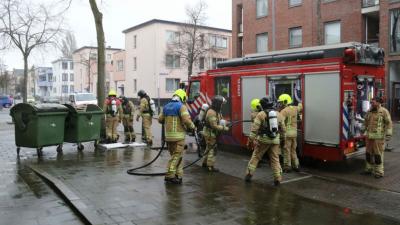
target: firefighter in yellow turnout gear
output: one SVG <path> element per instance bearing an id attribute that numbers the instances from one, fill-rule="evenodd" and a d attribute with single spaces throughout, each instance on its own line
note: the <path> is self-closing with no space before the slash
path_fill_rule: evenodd
<path id="1" fill-rule="evenodd" d="M 202 165 L 203 167 L 208 169 L 208 171 L 213 172 L 218 172 L 219 170 L 214 167 L 216 159 L 215 158 L 215 154 L 216 148 L 217 138 L 220 133 L 225 131 L 229 131 L 229 127 L 226 126 L 226 122 L 222 118 L 221 112 L 222 104 L 226 101 L 222 96 L 216 95 L 212 100 L 211 107 L 207 111 L 205 119 L 205 125 L 203 129 L 203 135 L 205 139 L 206 143 L 206 152 L 209 152 L 204 157 Z"/>
<path id="2" fill-rule="evenodd" d="M 251 121 L 253 122 L 259 112 L 262 111 L 260 103 L 260 99 L 253 99 L 251 102 L 250 107 L 251 105 Z"/>
<path id="3" fill-rule="evenodd" d="M 384 175 L 384 160 L 385 140 L 389 141 L 392 135 L 392 123 L 391 119 L 390 114 L 387 109 L 381 106 L 382 100 L 380 97 L 372 99 L 371 104 L 371 108 L 365 117 L 364 126 L 366 133 L 366 165 L 365 172 L 362 174 L 368 175 L 373 174 L 377 178 L 382 178 Z"/>
<path id="4" fill-rule="evenodd" d="M 136 119 L 138 122 L 141 115 L 142 119 L 142 125 L 144 128 L 144 133 L 145 139 L 148 145 L 152 147 L 152 131 L 151 131 L 153 112 L 150 105 L 150 98 L 143 89 L 138 92 L 138 96 L 140 97 L 140 114 L 138 114 Z"/>
<path id="5" fill-rule="evenodd" d="M 278 101 L 280 104 L 282 109 L 280 113 L 284 118 L 285 132 L 284 137 L 283 157 L 284 155 L 284 167 L 283 172 L 289 172 L 293 169 L 294 171 L 299 172 L 299 162 L 296 151 L 297 143 L 297 128 L 298 116 L 301 110 L 301 103 L 299 106 L 295 106 L 291 105 L 292 103 L 292 98 L 287 94 L 283 94 L 279 96 Z"/>
<path id="6" fill-rule="evenodd" d="M 280 141 L 280 136 L 279 132 L 284 132 L 285 127 L 282 120 L 277 111 L 273 110 L 273 102 L 269 97 L 265 97 L 260 100 L 262 111 L 258 113 L 252 125 L 251 130 L 248 141 L 248 149 L 254 149 L 252 156 L 247 166 L 245 181 L 250 182 L 259 162 L 262 158 L 266 151 L 269 155 L 271 168 L 273 170 L 274 180 L 274 184 L 279 185 L 282 179 L 282 171 L 279 160 L 280 148 L 279 149 Z M 254 140 L 257 140 L 256 145 L 254 145 Z"/>
<path id="7" fill-rule="evenodd" d="M 164 124 L 165 134 L 165 139 L 171 158 L 168 163 L 166 176 L 165 177 L 165 183 L 181 184 L 183 175 L 183 156 L 185 141 L 185 131 L 195 131 L 195 126 L 191 120 L 187 109 L 185 105 L 187 97 L 185 91 L 179 88 L 174 94 L 171 101 L 165 105 L 162 111 L 159 116 L 159 122 Z"/>
<path id="8" fill-rule="evenodd" d="M 116 97 L 117 93 L 113 90 L 110 90 L 109 94 L 104 103 L 103 108 L 104 113 L 105 111 L 106 121 L 106 129 L 107 143 L 116 143 L 118 140 L 119 136 L 117 132 L 117 129 L 118 125 L 122 118 L 122 111 L 121 104 L 120 100 Z"/>
<path id="9" fill-rule="evenodd" d="M 135 142 L 136 136 L 133 126 L 134 114 L 134 104 L 124 96 L 120 97 L 120 98 L 122 102 L 122 113 L 123 111 L 122 121 L 124 128 L 125 139 L 124 142 L 127 143 Z"/>

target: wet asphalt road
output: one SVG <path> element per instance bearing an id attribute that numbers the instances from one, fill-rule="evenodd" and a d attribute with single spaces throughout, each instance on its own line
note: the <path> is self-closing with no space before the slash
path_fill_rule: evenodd
<path id="1" fill-rule="evenodd" d="M 105 224 L 289 224 L 400 224 L 398 220 L 392 217 L 374 213 L 374 208 L 367 210 L 359 210 L 354 207 L 346 207 L 312 198 L 319 193 L 307 197 L 304 193 L 323 192 L 317 189 L 320 184 L 325 190 L 336 185 L 334 180 L 329 184 L 303 179 L 279 188 L 272 187 L 269 182 L 255 182 L 246 185 L 241 178 L 243 167 L 239 161 L 227 163 L 231 170 L 225 169 L 223 163 L 220 164 L 224 173 L 209 174 L 196 165 L 185 172 L 184 184 L 180 186 L 165 185 L 162 177 L 140 177 L 127 175 L 125 170 L 140 165 L 152 159 L 157 152 L 142 148 L 132 149 L 122 149 L 107 151 L 95 151 L 91 143 L 87 143 L 83 152 L 77 152 L 76 147 L 70 144 L 64 145 L 64 154 L 57 154 L 54 147 L 45 148 L 43 159 L 37 158 L 35 149 L 22 149 L 20 160 L 16 158 L 12 126 L 4 124 L 9 118 L 4 110 L 0 115 L 0 146 L 2 150 L 0 157 L 1 162 L 0 207 L 0 224 L 82 224 L 76 216 L 57 194 L 52 191 L 45 183 L 29 170 L 27 166 L 34 165 L 53 175 L 67 186 L 84 202 L 84 206 Z M 162 172 L 168 159 L 166 151 L 158 161 L 143 171 L 152 172 Z M 257 172 L 263 181 L 268 181 L 260 168 Z M 195 159 L 195 153 L 188 153 L 187 160 Z M 220 154 L 220 160 L 225 159 Z"/>

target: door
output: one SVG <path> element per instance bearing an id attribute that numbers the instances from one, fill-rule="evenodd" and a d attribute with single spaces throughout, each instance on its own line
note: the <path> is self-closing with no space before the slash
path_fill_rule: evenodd
<path id="1" fill-rule="evenodd" d="M 241 92 L 242 100 L 242 120 L 250 120 L 251 118 L 251 112 L 250 103 L 252 99 L 256 98 L 260 99 L 266 95 L 266 77 L 264 76 L 259 76 L 257 77 L 243 77 L 241 82 L 242 88 L 241 87 L 242 94 Z M 251 127 L 251 123 L 247 122 L 243 123 L 242 130 L 244 135 L 249 135 Z"/>
<path id="2" fill-rule="evenodd" d="M 400 82 L 393 82 L 392 87 L 392 97 L 391 95 L 392 103 L 392 119 L 395 120 L 399 120 L 400 118 Z"/>

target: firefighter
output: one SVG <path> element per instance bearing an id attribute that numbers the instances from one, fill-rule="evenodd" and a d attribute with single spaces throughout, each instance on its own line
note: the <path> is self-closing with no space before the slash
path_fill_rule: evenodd
<path id="1" fill-rule="evenodd" d="M 260 99 L 252 99 L 251 104 L 251 121 L 253 122 L 258 113 L 261 111 Z"/>
<path id="2" fill-rule="evenodd" d="M 168 163 L 166 176 L 165 177 L 165 183 L 182 184 L 183 168 L 183 156 L 185 141 L 185 130 L 193 132 L 195 131 L 195 126 L 191 120 L 190 116 L 186 107 L 185 104 L 187 97 L 185 91 L 181 89 L 177 89 L 174 94 L 171 101 L 165 105 L 162 111 L 159 116 L 159 122 L 164 124 L 165 134 L 165 139 L 171 158 Z"/>
<path id="3" fill-rule="evenodd" d="M 222 119 L 221 111 L 222 105 L 225 101 L 224 97 L 220 96 L 221 95 L 216 95 L 212 100 L 211 107 L 207 111 L 205 119 L 205 125 L 203 129 L 203 133 L 206 143 L 206 149 L 207 155 L 205 155 L 203 160 L 202 167 L 207 168 L 209 172 L 218 172 L 219 170 L 214 167 L 215 161 L 215 156 L 217 136 L 222 132 L 229 131 L 229 127 L 227 127 L 225 120 Z"/>
<path id="4" fill-rule="evenodd" d="M 140 114 L 137 115 L 136 121 L 139 121 L 140 115 L 142 118 L 142 126 L 144 127 L 144 131 L 145 141 L 147 142 L 148 146 L 152 146 L 152 134 L 151 129 L 153 112 L 151 107 L 150 104 L 150 98 L 146 93 L 144 90 L 139 90 L 138 95 L 140 98 Z"/>
<path id="5" fill-rule="evenodd" d="M 267 151 L 270 159 L 271 168 L 273 171 L 274 179 L 274 183 L 277 187 L 279 185 L 282 179 L 282 171 L 279 160 L 280 148 L 279 149 L 280 141 L 280 132 L 284 131 L 285 128 L 282 120 L 278 112 L 273 109 L 274 103 L 270 97 L 265 97 L 260 100 L 262 111 L 258 113 L 252 125 L 252 126 L 247 145 L 249 149 L 254 149 L 252 156 L 248 164 L 245 179 L 246 182 L 250 182 L 259 162 Z M 257 140 L 257 145 L 254 145 L 254 140 Z"/>
<path id="6" fill-rule="evenodd" d="M 135 142 L 136 136 L 133 126 L 134 114 L 134 105 L 127 97 L 123 96 L 120 97 L 120 98 L 122 102 L 122 113 L 123 111 L 122 122 L 124 127 L 124 131 L 125 137 L 124 143 L 128 143 Z"/>
<path id="7" fill-rule="evenodd" d="M 366 167 L 363 173 L 365 175 L 374 175 L 374 177 L 378 179 L 384 177 L 384 151 L 385 141 L 389 141 L 392 135 L 392 123 L 391 119 L 390 114 L 387 109 L 381 106 L 382 102 L 382 98 L 378 97 L 372 99 L 371 104 L 371 108 L 365 116 L 364 127 L 366 134 Z"/>
<path id="8" fill-rule="evenodd" d="M 297 125 L 299 113 L 300 109 L 301 111 L 301 106 L 292 106 L 292 99 L 290 95 L 286 94 L 281 94 L 278 99 L 278 103 L 279 103 L 281 107 L 280 114 L 284 117 L 285 132 L 282 138 L 284 142 L 283 146 L 284 166 L 283 171 L 288 174 L 292 169 L 297 172 L 299 172 L 299 162 L 296 151 L 297 143 Z"/>
<path id="9" fill-rule="evenodd" d="M 117 96 L 116 91 L 111 89 L 109 92 L 108 96 L 105 101 L 103 107 L 103 111 L 105 112 L 106 116 L 106 138 L 107 138 L 106 142 L 109 143 L 115 143 L 118 141 L 119 137 L 117 130 L 118 125 L 120 122 L 122 118 L 122 111 L 121 104 L 120 100 L 115 96 Z"/>

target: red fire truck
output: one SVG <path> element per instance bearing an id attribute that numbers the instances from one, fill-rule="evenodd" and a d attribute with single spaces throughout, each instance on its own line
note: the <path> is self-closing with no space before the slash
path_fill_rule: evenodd
<path id="1" fill-rule="evenodd" d="M 303 103 L 302 119 L 299 124 L 298 149 L 300 156 L 329 161 L 341 161 L 364 152 L 365 150 L 361 125 L 369 106 L 370 99 L 375 96 L 385 96 L 385 76 L 383 64 L 384 53 L 382 49 L 376 47 L 358 43 L 345 43 L 341 44 L 294 49 L 251 55 L 218 63 L 218 69 L 207 71 L 196 76 L 191 77 L 188 88 L 188 108 L 193 118 L 199 113 L 202 104 L 209 103 L 214 95 L 222 95 L 227 99 L 227 103 L 223 105 L 222 113 L 224 118 L 233 122 L 250 120 L 250 101 L 254 98 L 261 98 L 267 95 L 276 100 L 280 94 L 286 93 L 292 96 L 295 105 Z M 229 134 L 222 135 L 218 140 L 225 148 L 245 148 L 251 125 L 249 122 L 238 122 L 231 130 Z"/>

